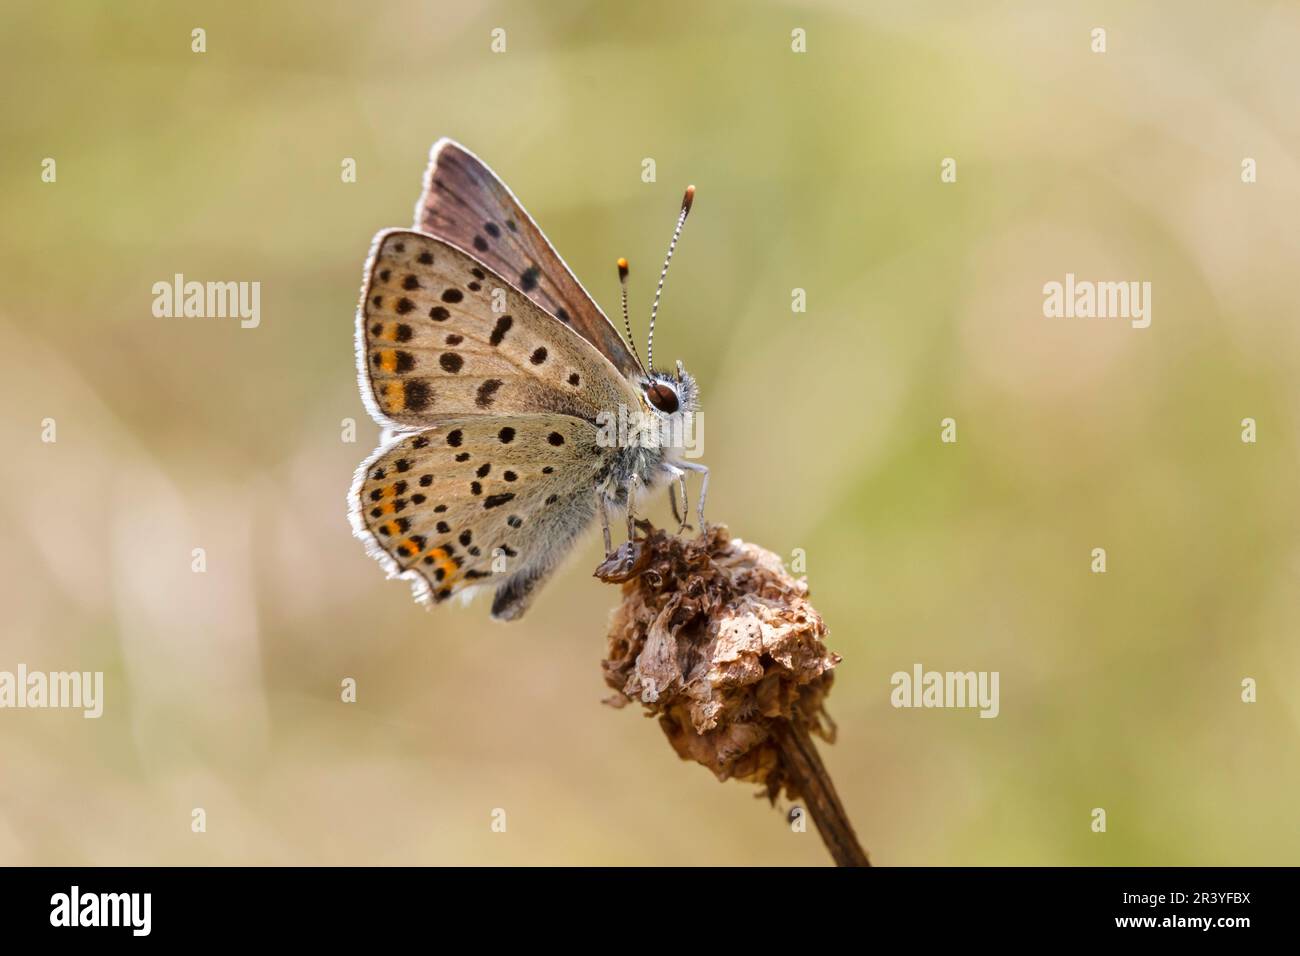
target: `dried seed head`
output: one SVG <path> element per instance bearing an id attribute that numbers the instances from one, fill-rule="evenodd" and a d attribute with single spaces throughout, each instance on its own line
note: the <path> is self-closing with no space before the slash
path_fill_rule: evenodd
<path id="1" fill-rule="evenodd" d="M 635 699 L 656 717 L 680 757 L 702 763 L 721 780 L 732 778 L 763 784 L 772 800 L 784 789 L 792 800 L 800 797 L 781 761 L 776 722 L 793 721 L 831 742 L 834 728 L 823 707 L 839 657 L 825 647 L 826 626 L 808 599 L 806 583 L 789 575 L 775 553 L 730 537 L 724 527 L 713 526 L 696 539 L 686 540 L 657 531 L 625 546 L 596 572 L 606 580 L 623 583 L 623 599 L 612 620 L 604 669 L 606 683 L 619 693 L 608 702 L 620 707 Z"/>

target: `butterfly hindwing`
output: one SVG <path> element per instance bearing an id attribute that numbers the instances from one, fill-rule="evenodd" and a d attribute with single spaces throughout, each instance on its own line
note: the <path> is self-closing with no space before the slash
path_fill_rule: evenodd
<path id="1" fill-rule="evenodd" d="M 377 420 L 404 428 L 427 427 L 450 418 L 476 414 L 545 413 L 569 415 L 594 421 L 599 412 L 638 402 L 627 380 L 580 335 L 554 320 L 485 265 L 442 239 L 407 230 L 388 230 L 377 235 L 365 278 L 357 332 L 361 384 Z"/>
<path id="2" fill-rule="evenodd" d="M 503 619 L 518 616 L 526 606 L 534 587 L 545 577 L 595 515 L 594 485 L 607 475 L 609 449 L 600 447 L 597 428 L 588 422 L 557 414 L 470 417 L 448 421 L 433 429 L 403 436 L 378 450 L 359 471 L 350 496 L 353 529 L 393 575 L 410 579 L 417 600 L 439 602 L 473 587 L 490 586 L 498 589 L 492 615 Z"/>
<path id="3" fill-rule="evenodd" d="M 574 329 L 626 375 L 640 372 L 640 367 L 618 333 L 512 193 L 491 170 L 467 149 L 445 138 L 434 145 L 422 195 L 414 213 L 416 229 L 442 238 L 465 250 L 504 277 L 547 312 Z"/>

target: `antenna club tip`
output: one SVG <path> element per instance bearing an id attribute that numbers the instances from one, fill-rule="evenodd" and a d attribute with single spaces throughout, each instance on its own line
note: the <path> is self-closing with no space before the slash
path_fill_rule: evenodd
<path id="1" fill-rule="evenodd" d="M 627 278 L 629 271 L 629 264 L 627 259 L 620 257 L 616 263 L 620 280 L 624 280 Z"/>
<path id="2" fill-rule="evenodd" d="M 688 185 L 683 198 L 682 207 L 683 212 L 689 213 L 691 209 L 696 191 L 695 185 Z"/>

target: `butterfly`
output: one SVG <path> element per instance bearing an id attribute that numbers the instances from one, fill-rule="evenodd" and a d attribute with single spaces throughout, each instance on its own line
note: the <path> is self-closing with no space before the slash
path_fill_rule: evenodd
<path id="1" fill-rule="evenodd" d="M 618 260 L 626 343 L 505 184 L 469 150 L 445 137 L 433 146 L 413 229 L 385 229 L 375 236 L 364 272 L 356 331 L 359 388 L 368 411 L 385 430 L 381 445 L 358 469 L 348 498 L 353 529 L 392 577 L 409 579 L 416 599 L 427 604 L 492 587 L 491 616 L 505 621 L 520 617 L 563 557 L 599 514 L 607 556 L 611 551 L 609 511 L 626 510 L 629 543 L 633 540 L 636 494 L 667 483 L 675 512 L 674 481 L 681 498 L 681 532 L 688 508 L 685 475 L 694 471 L 702 475 L 697 507 L 701 528 L 709 474 L 688 445 L 699 409 L 698 387 L 679 360 L 673 372 L 653 369 L 653 328 L 669 264 L 694 198 L 694 186 L 687 189 L 655 294 L 644 366 L 632 341 L 627 305 L 627 262 Z"/>

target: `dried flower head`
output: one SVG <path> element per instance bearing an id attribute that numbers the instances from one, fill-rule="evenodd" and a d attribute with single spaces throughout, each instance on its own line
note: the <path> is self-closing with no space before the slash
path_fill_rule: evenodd
<path id="1" fill-rule="evenodd" d="M 690 541 L 657 530 L 622 547 L 596 570 L 599 578 L 624 584 L 622 601 L 612 620 L 604 669 L 606 683 L 619 693 L 608 702 L 620 707 L 635 699 L 656 717 L 678 755 L 706 766 L 721 780 L 733 778 L 762 784 L 773 801 L 783 788 L 790 799 L 803 798 L 782 757 L 778 722 L 794 722 L 832 742 L 835 728 L 823 708 L 839 658 L 824 645 L 827 628 L 809 600 L 806 583 L 790 575 L 773 552 L 729 536 L 724 526 L 714 526 Z"/>

